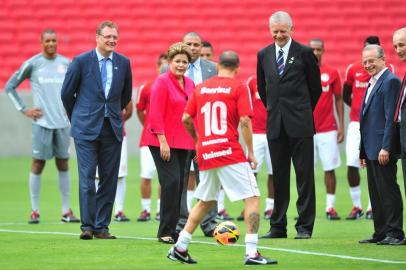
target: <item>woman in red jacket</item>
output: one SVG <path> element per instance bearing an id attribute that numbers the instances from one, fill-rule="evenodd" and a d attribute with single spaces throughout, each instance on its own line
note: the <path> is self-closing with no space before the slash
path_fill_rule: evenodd
<path id="1" fill-rule="evenodd" d="M 193 81 L 184 76 L 191 58 L 191 53 L 190 48 L 185 44 L 181 42 L 171 45 L 168 51 L 168 61 L 169 67 L 167 72 L 160 75 L 154 82 L 151 88 L 149 120 L 148 132 L 146 132 L 146 141 L 149 147 L 157 169 L 161 190 L 160 224 L 157 236 L 159 241 L 164 243 L 173 244 L 177 238 L 176 225 L 179 218 L 181 194 L 184 182 L 184 174 L 187 150 L 194 149 L 194 144 L 192 139 L 187 132 L 182 123 L 181 118 L 188 99 L 194 89 L 194 85 Z"/>

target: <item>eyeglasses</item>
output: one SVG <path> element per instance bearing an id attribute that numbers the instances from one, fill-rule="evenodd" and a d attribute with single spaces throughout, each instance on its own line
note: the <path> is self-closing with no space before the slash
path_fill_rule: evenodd
<path id="1" fill-rule="evenodd" d="M 99 34 L 99 36 L 100 36 L 107 40 L 111 39 L 116 40 L 118 40 L 118 36 L 112 35 L 105 35 Z"/>

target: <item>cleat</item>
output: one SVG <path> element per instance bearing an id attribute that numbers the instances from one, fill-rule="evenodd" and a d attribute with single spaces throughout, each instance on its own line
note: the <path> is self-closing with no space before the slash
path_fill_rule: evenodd
<path id="1" fill-rule="evenodd" d="M 364 214 L 363 210 L 361 208 L 357 207 L 353 207 L 350 213 L 346 218 L 346 220 L 355 220 L 361 218 Z"/>
<path id="2" fill-rule="evenodd" d="M 140 214 L 140 215 L 137 220 L 138 222 L 142 222 L 149 221 L 151 219 L 150 214 L 150 213 L 145 210 L 143 210 Z"/>
<path id="3" fill-rule="evenodd" d="M 73 215 L 73 213 L 71 209 L 69 209 L 69 211 L 63 215 L 62 216 L 61 220 L 62 222 L 71 223 L 79 223 L 80 221 L 80 219 L 79 219 Z"/>
<path id="4" fill-rule="evenodd" d="M 155 219 L 156 221 L 160 221 L 160 213 L 156 213 Z"/>
<path id="5" fill-rule="evenodd" d="M 338 214 L 334 208 L 330 208 L 326 213 L 326 215 L 327 219 L 332 220 L 340 220 L 341 218 Z"/>
<path id="6" fill-rule="evenodd" d="M 195 264 L 198 262 L 194 260 L 193 260 L 189 254 L 187 250 L 183 252 L 178 251 L 175 246 L 172 246 L 168 252 L 167 257 L 168 258 L 174 261 L 177 261 L 181 263 L 191 264 Z"/>
<path id="7" fill-rule="evenodd" d="M 373 214 L 372 209 L 368 209 L 366 213 L 366 217 L 364 217 L 368 220 L 373 220 Z"/>
<path id="8" fill-rule="evenodd" d="M 243 210 L 240 215 L 235 219 L 238 221 L 244 221 L 245 217 L 244 219 L 244 210 Z"/>
<path id="9" fill-rule="evenodd" d="M 40 215 L 38 211 L 32 211 L 30 216 L 30 220 L 27 222 L 30 224 L 37 224 L 41 221 L 39 221 Z"/>
<path id="10" fill-rule="evenodd" d="M 114 220 L 118 222 L 127 222 L 131 220 L 127 217 L 126 216 L 122 211 L 120 211 L 114 216 Z"/>
<path id="11" fill-rule="evenodd" d="M 216 217 L 216 219 L 224 221 L 228 221 L 233 220 L 235 219 L 229 215 L 225 209 L 224 209 L 219 212 L 218 213 Z"/>
<path id="12" fill-rule="evenodd" d="M 264 257 L 258 252 L 257 253 L 255 257 L 252 257 L 246 256 L 244 260 L 244 265 L 262 265 L 273 264 L 277 264 L 277 261 L 275 260 Z"/>
<path id="13" fill-rule="evenodd" d="M 264 219 L 266 220 L 270 220 L 273 210 L 274 209 L 269 209 L 265 211 L 264 214 Z"/>

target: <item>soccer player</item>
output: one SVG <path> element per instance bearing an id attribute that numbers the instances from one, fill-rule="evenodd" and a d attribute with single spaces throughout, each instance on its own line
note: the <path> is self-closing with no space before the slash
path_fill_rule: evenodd
<path id="1" fill-rule="evenodd" d="M 141 197 L 141 204 L 142 210 L 137 220 L 138 222 L 149 221 L 151 218 L 151 180 L 156 169 L 151 153 L 144 139 L 146 130 L 145 128 L 148 124 L 148 118 L 150 93 L 152 82 L 148 82 L 148 83 L 141 85 L 138 90 L 136 105 L 136 109 L 138 118 L 143 127 L 139 145 L 140 149 L 140 165 L 141 171 L 140 175 L 141 179 L 140 185 Z M 167 54 L 161 53 L 156 64 L 157 70 L 157 74 L 159 74 L 163 66 L 167 64 Z M 158 187 L 158 193 L 156 215 L 155 219 L 160 220 L 160 187 Z"/>
<path id="2" fill-rule="evenodd" d="M 69 59 L 61 55 L 57 54 L 57 35 L 55 31 L 51 29 L 46 29 L 41 34 L 41 38 L 42 52 L 35 55 L 23 63 L 19 70 L 15 72 L 5 85 L 5 90 L 17 110 L 33 120 L 32 125 L 32 161 L 31 172 L 29 176 L 29 182 L 32 212 L 28 223 L 33 224 L 39 223 L 40 219 L 40 198 L 41 174 L 45 166 L 46 161 L 55 157 L 56 166 L 58 170 L 59 180 L 59 187 L 62 199 L 62 216 L 61 220 L 64 222 L 79 222 L 79 219 L 74 216 L 70 207 L 69 201 L 70 193 L 70 178 L 68 165 L 70 137 L 69 134 L 69 122 L 62 104 L 61 97 L 61 89 L 65 74 L 70 61 Z M 34 107 L 28 109 L 15 90 L 25 79 L 29 79 L 31 83 Z"/>
<path id="3" fill-rule="evenodd" d="M 357 61 L 347 67 L 345 80 L 343 86 L 343 99 L 346 104 L 351 107 L 350 114 L 350 122 L 348 125 L 346 139 L 346 141 L 347 176 L 350 188 L 350 194 L 352 199 L 353 207 L 346 219 L 349 220 L 356 220 L 364 215 L 363 209 L 361 203 L 361 193 L 359 167 L 360 167 L 359 160 L 360 131 L 359 121 L 360 109 L 362 105 L 362 101 L 371 76 L 366 72 L 360 61 Z M 364 46 L 372 44 L 381 45 L 378 36 L 368 36 L 364 42 Z M 366 214 L 366 219 L 372 219 L 373 217 L 370 200 L 369 203 Z M 394 69 L 393 65 L 387 65 L 390 71 L 394 73 Z"/>
<path id="4" fill-rule="evenodd" d="M 251 169 L 256 167 L 256 160 L 254 156 L 252 141 L 252 128 L 251 124 L 252 106 L 248 89 L 240 82 L 235 77 L 239 69 L 239 57 L 235 52 L 227 51 L 219 56 L 218 75 L 204 82 L 196 87 L 188 103 L 183 116 L 183 121 L 186 128 L 196 142 L 197 161 L 200 169 L 200 182 L 195 192 L 195 196 L 199 200 L 192 210 L 185 226 L 179 235 L 178 241 L 169 251 L 167 257 L 172 260 L 190 264 L 196 263 L 188 253 L 188 247 L 193 233 L 203 218 L 216 203 L 221 185 L 231 201 L 244 200 L 245 204 L 246 244 L 246 256 L 244 262 L 247 265 L 274 264 L 278 262 L 261 256 L 257 250 L 259 219 L 259 190 L 253 173 Z M 241 131 L 248 150 L 248 158 L 244 155 L 244 151 L 238 141 L 238 126 L 240 122 Z M 198 125 L 195 130 L 193 117 Z"/>
<path id="5" fill-rule="evenodd" d="M 207 60 L 213 61 L 214 57 L 214 51 L 213 47 L 211 43 L 207 41 L 202 41 L 202 46 L 200 54 L 200 57 Z"/>
<path id="6" fill-rule="evenodd" d="M 258 165 L 254 171 L 255 177 L 260 170 L 263 163 L 265 163 L 268 175 L 267 187 L 268 189 L 268 195 L 266 199 L 266 205 L 264 213 L 264 219 L 269 220 L 272 214 L 274 206 L 273 172 L 272 170 L 272 166 L 266 134 L 266 123 L 267 115 L 266 110 L 259 96 L 257 88 L 257 80 L 255 76 L 250 76 L 247 81 L 247 85 L 250 90 L 252 99 L 254 115 L 252 119 L 253 135 L 253 144 L 255 157 L 257 157 Z"/>
<path id="7" fill-rule="evenodd" d="M 315 161 L 315 166 L 317 161 L 317 156 L 319 157 L 324 171 L 324 177 L 326 189 L 326 217 L 330 220 L 338 220 L 341 218 L 336 211 L 335 206 L 336 175 L 334 170 L 341 165 L 340 155 L 338 146 L 344 139 L 343 126 L 344 128 L 344 108 L 341 90 L 341 81 L 337 70 L 322 63 L 322 57 L 325 51 L 324 46 L 324 41 L 320 39 L 317 38 L 310 40 L 309 45 L 312 49 L 317 59 L 320 67 L 322 90 L 323 90 L 313 113 L 316 133 L 314 137 Z M 335 106 L 338 119 L 338 125 L 337 125 L 333 109 Z"/>

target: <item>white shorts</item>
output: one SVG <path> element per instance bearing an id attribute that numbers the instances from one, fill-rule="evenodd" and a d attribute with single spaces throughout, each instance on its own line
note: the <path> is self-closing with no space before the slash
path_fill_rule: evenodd
<path id="1" fill-rule="evenodd" d="M 256 180 L 251 168 L 247 162 L 240 163 L 229 165 L 222 167 L 201 171 L 200 172 L 200 182 L 195 191 L 194 196 L 198 199 L 204 201 L 217 201 L 221 187 L 222 186 L 230 201 L 236 201 L 256 196 L 260 196 L 259 188 L 258 188 Z"/>
<path id="2" fill-rule="evenodd" d="M 127 137 L 125 136 L 123 136 L 121 153 L 120 160 L 120 165 L 119 169 L 118 178 L 126 177 L 128 174 L 128 158 L 127 141 Z M 98 174 L 98 170 L 96 167 L 96 176 L 97 180 L 99 178 Z"/>
<path id="3" fill-rule="evenodd" d="M 152 179 L 156 170 L 155 164 L 149 148 L 148 146 L 142 146 L 140 149 L 140 164 L 141 170 L 140 177 L 146 179 Z"/>
<path id="4" fill-rule="evenodd" d="M 258 173 L 261 169 L 262 165 L 265 160 L 265 167 L 266 165 L 268 175 L 273 175 L 271 159 L 269 149 L 267 138 L 266 134 L 253 134 L 253 142 L 254 154 L 256 158 L 258 163 L 257 168 L 253 170 L 255 172 L 253 173 Z"/>
<path id="5" fill-rule="evenodd" d="M 346 152 L 347 166 L 349 166 L 359 168 L 360 166 L 359 162 L 360 149 L 359 151 L 361 137 L 360 139 L 360 126 L 359 122 L 355 122 L 353 121 L 349 123 L 347 131 L 346 140 Z"/>
<path id="6" fill-rule="evenodd" d="M 320 160 L 322 165 L 323 171 L 330 171 L 338 168 L 341 164 L 339 149 L 337 141 L 337 131 L 334 130 L 332 131 L 317 133 L 314 136 L 314 166 L 316 167 L 318 157 Z"/>

